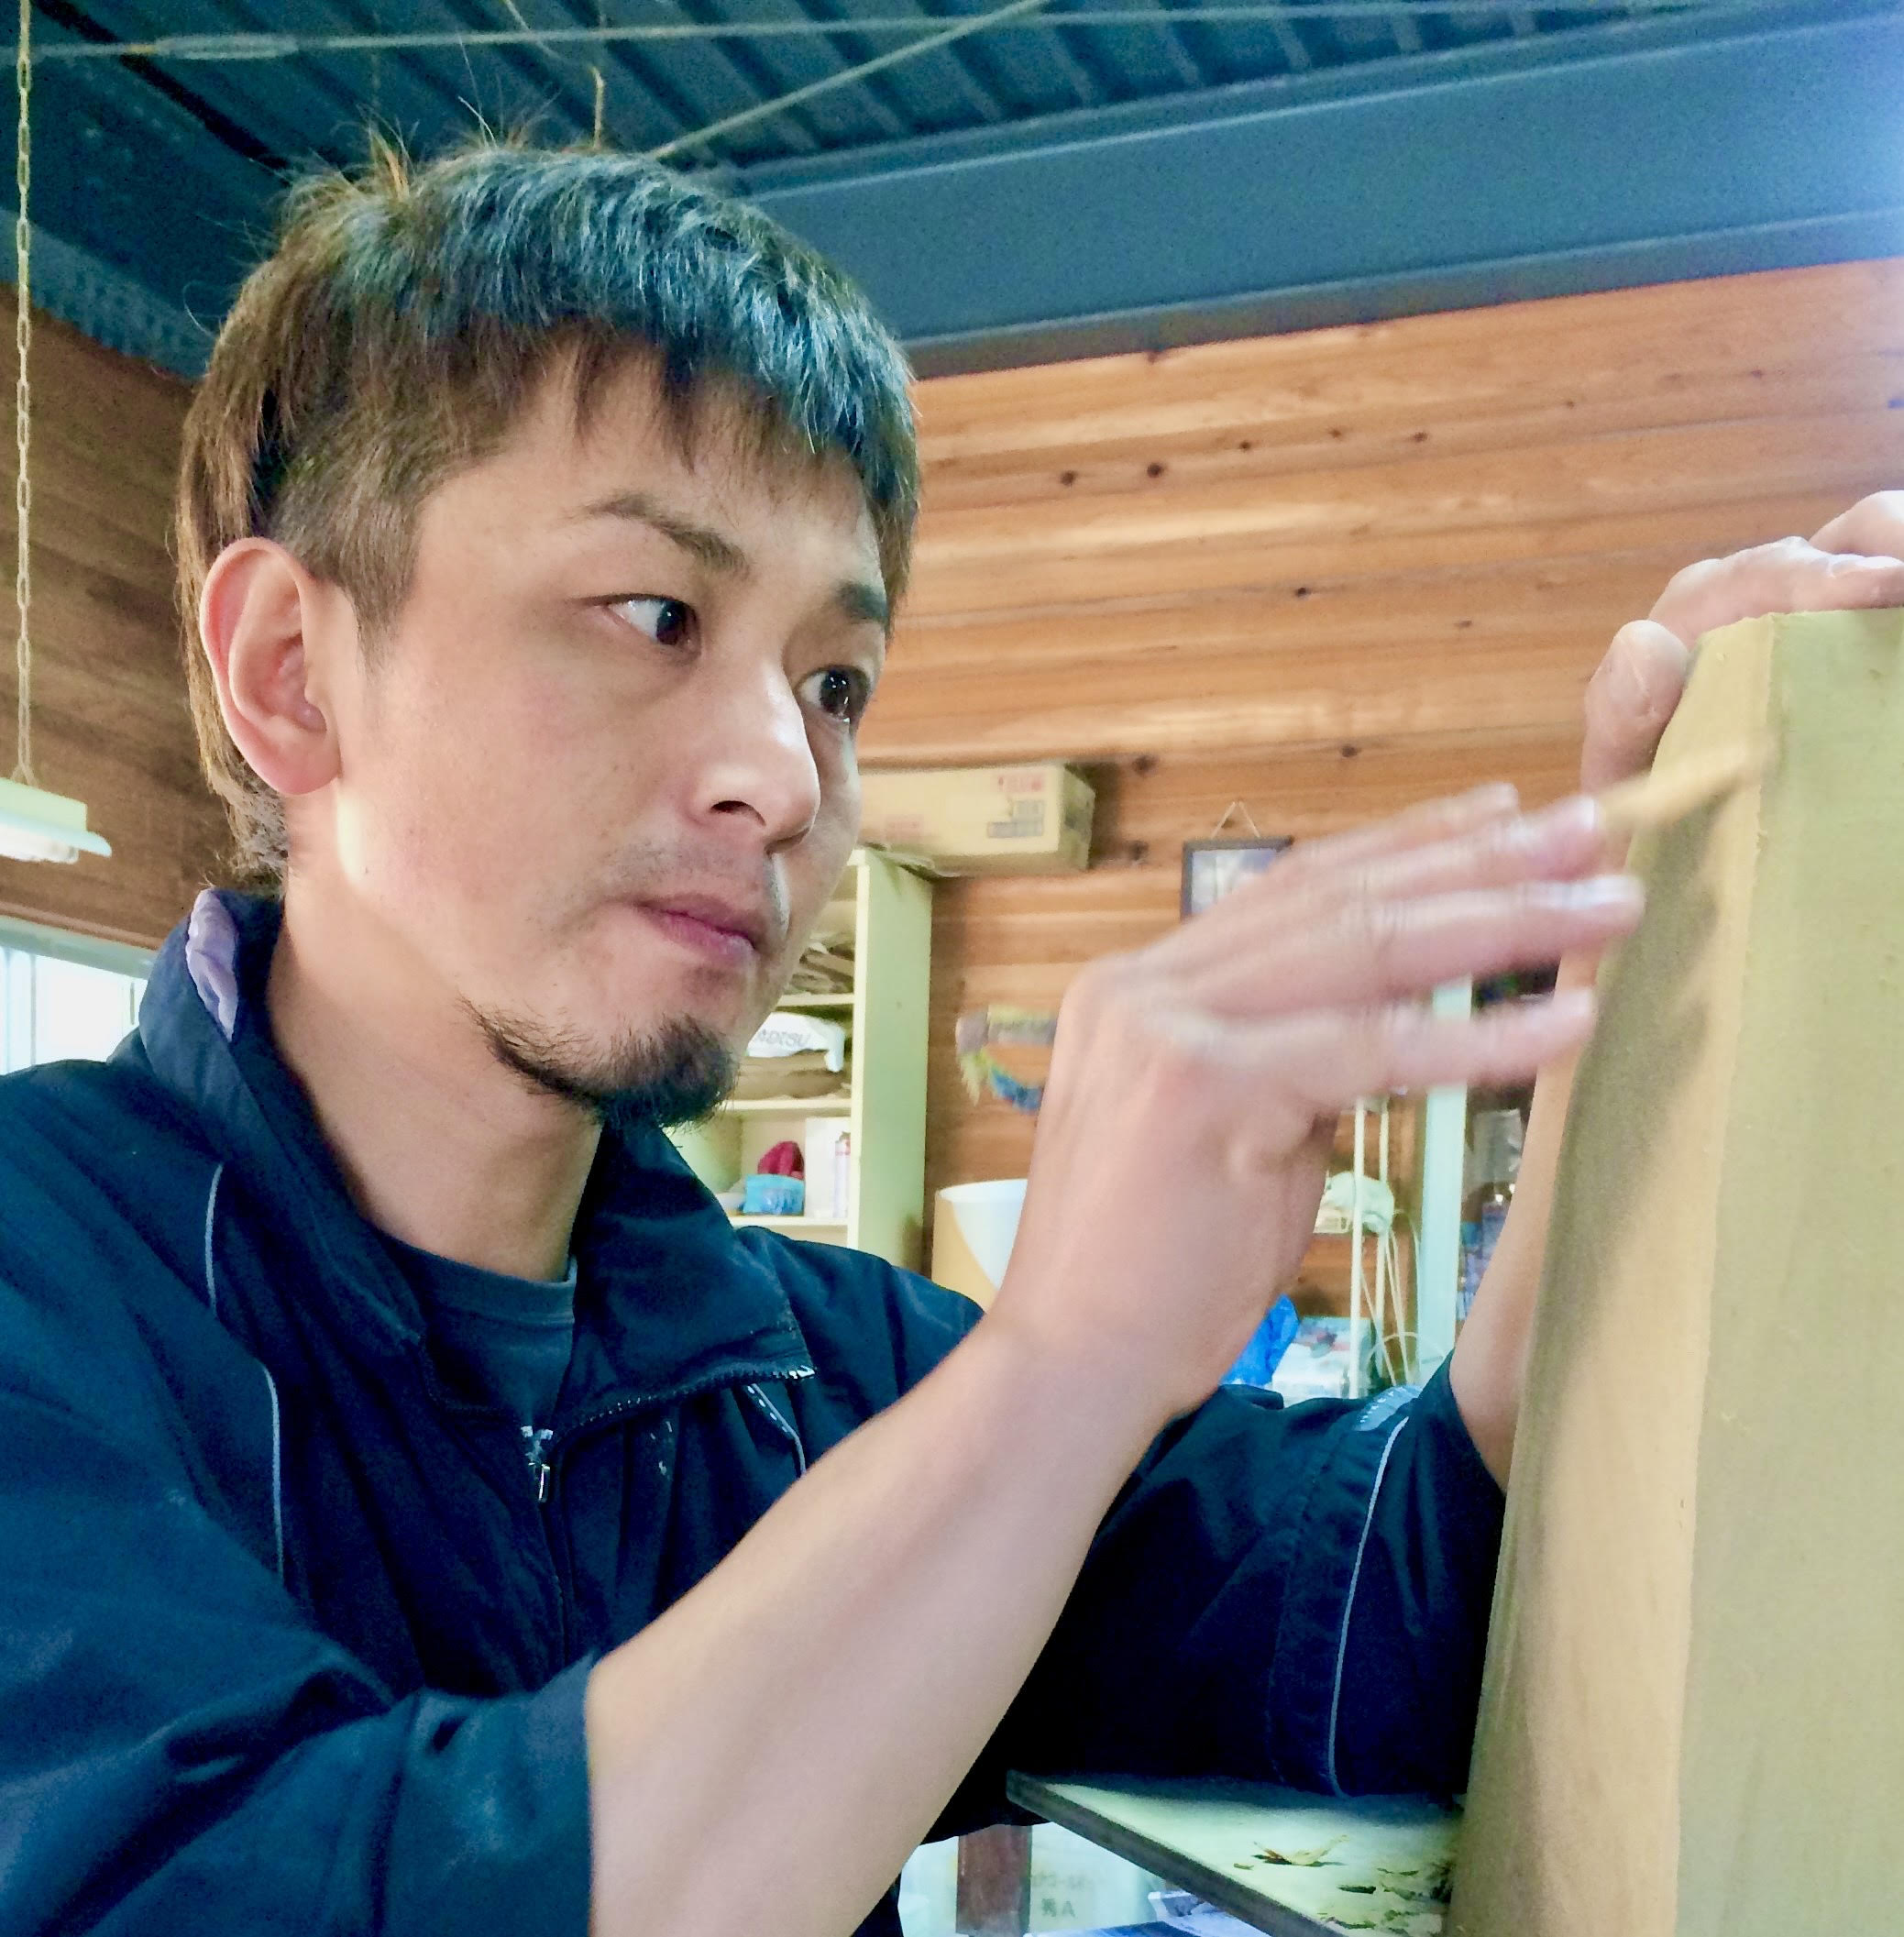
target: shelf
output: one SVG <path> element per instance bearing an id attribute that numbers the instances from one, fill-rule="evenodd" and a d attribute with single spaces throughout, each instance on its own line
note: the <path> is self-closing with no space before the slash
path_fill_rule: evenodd
<path id="1" fill-rule="evenodd" d="M 778 1006 L 790 1011 L 813 1011 L 854 1028 L 854 1047 L 837 1089 L 804 1095 L 751 1094 L 732 1098 L 709 1117 L 669 1132 L 694 1172 L 711 1191 L 727 1191 L 755 1169 L 778 1140 L 797 1139 L 816 1176 L 834 1181 L 844 1160 L 846 1213 L 840 1217 L 732 1216 L 735 1228 L 765 1230 L 778 1238 L 853 1246 L 904 1268 L 916 1267 L 924 1216 L 924 1129 L 930 1007 L 930 893 L 924 880 L 878 856 L 861 853 L 820 921 L 822 930 L 851 934 L 858 974 L 852 988 L 788 992 Z M 799 1084 L 803 1077 L 749 1065 L 749 1085 Z M 833 1200 L 830 1190 L 812 1200 L 825 1210 Z"/>
<path id="2" fill-rule="evenodd" d="M 729 1222 L 738 1228 L 766 1228 L 792 1235 L 827 1231 L 844 1232 L 847 1227 L 845 1219 L 814 1219 L 802 1214 L 785 1216 L 746 1214 L 729 1212 Z"/>
<path id="3" fill-rule="evenodd" d="M 846 1093 L 831 1093 L 812 1097 L 731 1099 L 720 1106 L 720 1114 L 741 1115 L 818 1116 L 850 1115 L 853 1098 Z"/>

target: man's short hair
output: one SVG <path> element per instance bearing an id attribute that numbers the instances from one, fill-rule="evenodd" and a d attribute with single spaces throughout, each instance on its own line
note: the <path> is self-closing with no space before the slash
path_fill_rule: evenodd
<path id="1" fill-rule="evenodd" d="M 382 143 L 362 171 L 315 175 L 290 192 L 273 253 L 246 281 L 220 333 L 185 426 L 175 533 L 192 707 L 204 773 L 232 816 L 239 866 L 256 879 L 281 878 L 287 855 L 281 800 L 251 770 L 227 733 L 196 634 L 196 609 L 210 566 L 226 545 L 248 534 L 269 535 L 351 597 L 368 642 L 397 615 L 411 580 L 418 512 L 432 490 L 497 448 L 559 360 L 573 358 L 578 428 L 604 380 L 634 357 L 650 361 L 673 432 L 688 446 L 700 408 L 720 394 L 763 452 L 843 456 L 859 477 L 875 529 L 888 598 L 897 603 L 906 578 L 918 498 L 917 452 L 904 355 L 850 282 L 762 214 L 638 157 L 486 142 L 419 167 Z"/>

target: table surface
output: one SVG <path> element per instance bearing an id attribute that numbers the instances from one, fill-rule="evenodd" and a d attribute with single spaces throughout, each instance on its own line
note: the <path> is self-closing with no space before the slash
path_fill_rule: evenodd
<path id="1" fill-rule="evenodd" d="M 1014 1774 L 1007 1784 L 1012 1800 L 1187 1889 L 1271 1937 L 1335 1937 L 1342 1931 L 1381 1931 L 1395 1937 L 1438 1937 L 1458 1814 L 1418 1799 L 1331 1799 L 1265 1784 L 1205 1780 L 1096 1777 L 1082 1782 Z"/>

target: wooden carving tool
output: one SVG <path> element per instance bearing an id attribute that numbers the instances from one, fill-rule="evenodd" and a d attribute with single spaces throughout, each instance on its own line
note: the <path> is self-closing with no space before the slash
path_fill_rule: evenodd
<path id="1" fill-rule="evenodd" d="M 1597 797 L 1609 834 L 1622 837 L 1666 826 L 1756 781 L 1770 766 L 1773 750 L 1768 739 L 1711 751 L 1681 761 L 1664 771 L 1657 769 L 1603 789 Z"/>

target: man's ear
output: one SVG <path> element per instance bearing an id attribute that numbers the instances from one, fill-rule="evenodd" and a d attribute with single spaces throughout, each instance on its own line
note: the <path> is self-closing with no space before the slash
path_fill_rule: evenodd
<path id="1" fill-rule="evenodd" d="M 327 717 L 322 689 L 322 654 L 313 650 L 312 627 L 325 618 L 336 623 L 332 600 L 284 546 L 262 537 L 247 537 L 228 545 L 211 565 L 199 605 L 199 635 L 216 686 L 223 717 L 235 745 L 259 777 L 280 796 L 295 797 L 315 792 L 335 778 L 339 769 L 335 722 Z"/>

